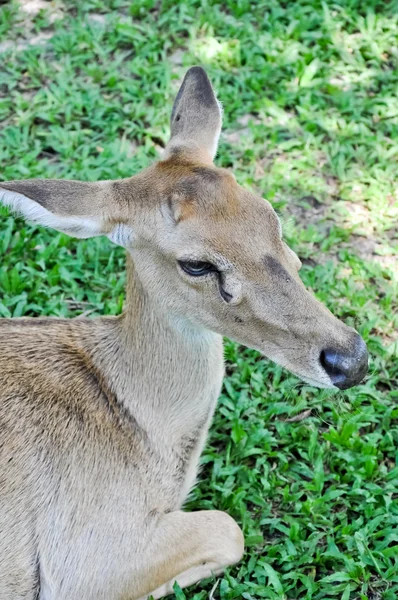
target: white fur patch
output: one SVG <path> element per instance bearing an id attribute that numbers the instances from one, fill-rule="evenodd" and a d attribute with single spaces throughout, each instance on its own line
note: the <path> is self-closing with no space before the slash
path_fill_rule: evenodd
<path id="1" fill-rule="evenodd" d="M 102 224 L 99 219 L 93 218 L 73 216 L 58 216 L 49 211 L 33 200 L 21 194 L 9 190 L 5 190 L 0 187 L 0 202 L 6 206 L 22 215 L 28 220 L 46 227 L 50 227 L 74 237 L 81 238 L 89 238 L 95 236 L 103 235 Z"/>
<path id="2" fill-rule="evenodd" d="M 107 236 L 112 242 L 118 245 L 126 248 L 127 247 L 132 246 L 134 234 L 133 236 L 133 229 L 125 224 L 119 223 Z"/>

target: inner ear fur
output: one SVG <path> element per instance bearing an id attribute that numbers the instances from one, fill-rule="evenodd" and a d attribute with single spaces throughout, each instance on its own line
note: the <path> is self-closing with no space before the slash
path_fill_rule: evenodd
<path id="1" fill-rule="evenodd" d="M 85 238 L 102 235 L 112 235 L 116 226 L 125 223 L 127 214 L 126 204 L 117 192 L 117 188 L 112 181 L 92 182 L 85 182 L 69 180 L 57 180 L 39 179 L 0 183 L 0 202 L 32 222 L 58 230 L 74 237 Z M 124 239 L 120 232 L 116 239 Z"/>
<path id="2" fill-rule="evenodd" d="M 1 188 L 20 194 L 36 202 L 41 206 L 55 215 L 64 216 L 93 216 L 99 212 L 106 203 L 106 195 L 109 194 L 112 182 L 105 181 L 99 182 L 89 182 L 70 180 L 36 179 L 15 181 L 0 183 Z"/>

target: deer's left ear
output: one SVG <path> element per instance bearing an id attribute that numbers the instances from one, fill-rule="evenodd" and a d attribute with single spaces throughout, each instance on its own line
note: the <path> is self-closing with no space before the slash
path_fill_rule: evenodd
<path id="1" fill-rule="evenodd" d="M 115 190 L 114 182 L 106 181 L 93 183 L 67 180 L 40 180 L 33 180 L 0 182 L 0 203 L 23 216 L 29 221 L 63 232 L 73 237 L 84 238 L 105 235 L 119 245 L 127 245 L 132 233 L 125 224 L 126 220 L 126 208 L 121 205 Z"/>
<path id="2" fill-rule="evenodd" d="M 188 70 L 175 100 L 171 117 L 171 137 L 165 153 L 166 158 L 176 152 L 183 156 L 192 155 L 203 162 L 212 162 L 217 151 L 218 142 L 221 130 L 222 118 L 221 106 L 216 97 L 208 77 L 203 68 L 196 66 Z"/>

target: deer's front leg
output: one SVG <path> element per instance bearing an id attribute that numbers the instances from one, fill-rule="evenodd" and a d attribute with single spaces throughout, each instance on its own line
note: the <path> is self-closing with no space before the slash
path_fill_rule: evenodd
<path id="1" fill-rule="evenodd" d="M 145 600 L 151 595 L 157 599 L 173 592 L 173 587 L 175 580 L 183 588 L 223 571 L 227 567 L 241 560 L 244 548 L 244 541 L 242 532 L 234 520 L 224 512 L 216 511 L 202 511 L 191 513 L 177 511 L 165 515 L 160 519 L 153 538 L 146 554 L 146 563 L 140 584 L 142 592 L 139 600 Z"/>

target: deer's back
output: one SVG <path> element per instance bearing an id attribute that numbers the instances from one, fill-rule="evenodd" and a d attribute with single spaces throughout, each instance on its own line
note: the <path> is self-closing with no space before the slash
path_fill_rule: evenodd
<path id="1" fill-rule="evenodd" d="M 18 489 L 18 496 L 34 473 L 34 493 L 29 494 L 32 499 L 41 494 L 41 486 L 49 492 L 47 477 L 65 476 L 66 466 L 73 461 L 73 456 L 79 453 L 82 462 L 84 457 L 106 453 L 110 456 L 120 454 L 127 460 L 134 451 L 135 441 L 133 428 L 123 426 L 115 400 L 93 365 L 89 352 L 74 334 L 74 323 L 67 320 L 49 319 L 0 319 L 0 454 L 1 466 L 0 477 L 9 479 L 8 485 L 1 488 L 6 494 Z M 80 329 L 87 325 L 79 324 Z M 11 479 L 16 485 L 10 485 Z"/>
<path id="2" fill-rule="evenodd" d="M 59 444 L 65 445 L 76 442 L 80 432 L 84 432 L 89 427 L 98 427 L 100 435 L 106 435 L 113 408 L 111 395 L 94 364 L 89 349 L 84 343 L 84 330 L 90 326 L 86 323 L 59 319 L 2 319 L 0 323 L 0 417 L 3 427 L 14 437 L 33 440 L 37 437 L 55 447 Z M 76 335 L 78 329 L 80 336 Z"/>
<path id="3" fill-rule="evenodd" d="M 139 433 L 117 402 L 116 398 L 95 364 L 90 346 L 84 342 L 90 338 L 90 328 L 95 326 L 88 321 L 53 319 L 2 319 L 0 323 L 0 424 L 1 448 L 12 461 L 17 458 L 16 447 L 24 455 L 45 457 L 56 465 L 57 460 L 79 449 L 87 454 L 91 445 L 94 453 L 99 448 L 107 450 L 109 455 L 118 454 L 127 459 L 135 452 L 140 441 Z"/>

